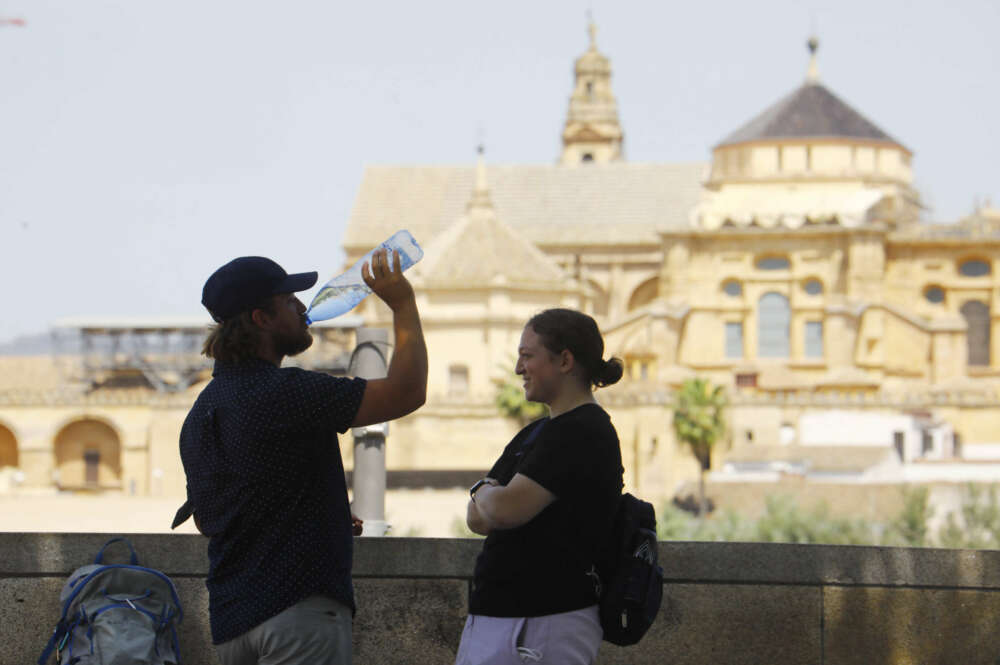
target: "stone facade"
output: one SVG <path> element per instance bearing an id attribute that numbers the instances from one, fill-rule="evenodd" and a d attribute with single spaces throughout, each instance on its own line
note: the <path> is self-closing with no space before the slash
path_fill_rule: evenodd
<path id="1" fill-rule="evenodd" d="M 553 165 L 487 165 L 482 154 L 476 167 L 368 166 L 343 238 L 347 266 L 403 226 L 423 244 L 426 258 L 411 270 L 430 355 L 428 402 L 420 411 L 391 425 L 387 456 L 389 470 L 484 471 L 519 425 L 501 415 L 493 402 L 497 383 L 511 376 L 520 331 L 529 316 L 547 307 L 575 307 L 593 314 L 604 332 L 608 354 L 623 358 L 627 370 L 622 382 L 597 394 L 611 412 L 621 437 L 628 488 L 655 500 L 670 496 L 698 475 L 698 464 L 675 442 L 671 429 L 670 392 L 687 377 L 704 376 L 728 388 L 730 433 L 716 454 L 715 469 L 754 461 L 754 450 L 765 449 L 772 464 L 781 445 L 818 469 L 821 446 L 828 465 L 832 446 L 798 441 L 802 416 L 844 411 L 888 418 L 907 415 L 932 439 L 931 446 L 903 447 L 897 462 L 948 471 L 945 480 L 967 480 L 974 464 L 978 479 L 1000 478 L 1000 440 L 993 427 L 1000 408 L 1000 335 L 993 334 L 1000 307 L 1000 212 L 988 207 L 951 225 L 919 220 L 919 194 L 913 186 L 912 151 L 840 100 L 819 81 L 815 43 L 806 82 L 712 147 L 710 164 L 635 164 L 625 161 L 609 60 L 597 50 L 593 30 L 589 48 L 576 62 L 561 154 Z M 183 495 L 184 481 L 175 445 L 181 422 L 201 383 L 170 395 L 147 388 L 68 389 L 65 382 L 49 378 L 22 386 L 0 385 L 0 462 L 22 470 L 13 484 L 26 490 L 58 487 L 153 495 Z M 366 326 L 390 327 L 390 311 L 372 297 L 355 311 Z M 868 463 L 841 461 L 833 471 L 862 480 Z M 865 441 L 890 455 L 894 440 Z M 351 448 L 345 436 L 344 461 L 351 467 Z M 349 333 L 337 348 L 350 350 Z"/>
<path id="2" fill-rule="evenodd" d="M 567 137 L 601 136 L 605 146 L 621 133 L 610 89 L 610 65 L 592 40 L 577 64 L 562 157 L 552 166 L 478 166 L 477 170 L 431 166 L 367 168 L 344 241 L 351 262 L 400 224 L 436 251 L 445 237 L 479 270 L 447 286 L 433 277 L 436 268 L 418 265 L 413 272 L 431 355 L 431 410 L 439 398 L 483 404 L 509 369 L 519 328 L 530 314 L 545 307 L 579 306 L 599 320 L 610 353 L 626 361 L 626 379 L 597 396 L 612 412 L 622 439 L 632 489 L 667 496 L 698 473 L 696 463 L 673 441 L 669 414 L 671 390 L 687 377 L 703 376 L 729 388 L 731 432 L 717 454 L 716 469 L 724 468 L 728 456 L 746 460 L 748 443 L 757 449 L 784 446 L 798 456 L 798 420 L 806 414 L 850 412 L 890 422 L 901 414 L 913 418 L 930 445 L 900 448 L 902 468 L 886 461 L 901 430 L 871 441 L 867 457 L 847 455 L 833 474 L 859 481 L 867 468 L 897 468 L 896 481 L 917 478 L 947 482 L 1000 478 L 1000 441 L 989 426 L 997 412 L 1000 365 L 994 336 L 1000 263 L 1000 213 L 988 207 L 950 225 L 920 220 L 920 197 L 913 185 L 912 151 L 851 108 L 820 82 L 814 40 L 805 82 L 713 147 L 711 164 L 629 164 L 620 152 L 602 152 Z M 511 284 L 511 272 L 495 265 L 508 250 L 482 234 L 460 234 L 470 224 L 461 202 L 481 199 L 488 190 L 494 219 L 533 245 L 562 272 L 562 289 L 554 288 L 550 269 L 536 290 Z M 826 465 L 836 447 L 812 441 L 804 464 Z M 389 313 L 370 302 L 360 312 L 372 325 L 387 325 Z M 467 441 L 455 441 L 450 454 L 462 459 Z M 588 88 L 594 97 L 590 111 L 582 112 Z M 462 391 L 448 384 L 458 371 Z"/>

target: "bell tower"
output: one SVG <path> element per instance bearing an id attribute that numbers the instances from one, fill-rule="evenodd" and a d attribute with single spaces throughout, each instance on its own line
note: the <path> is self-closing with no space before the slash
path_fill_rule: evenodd
<path id="1" fill-rule="evenodd" d="M 618 118 L 617 103 L 611 89 L 611 68 L 609 59 L 599 52 L 596 45 L 596 27 L 591 19 L 589 26 L 589 49 L 576 60 L 574 69 L 575 83 L 570 99 L 567 117 L 562 135 L 563 148 L 560 163 L 567 165 L 595 162 L 602 163 L 623 159 L 623 134 Z"/>

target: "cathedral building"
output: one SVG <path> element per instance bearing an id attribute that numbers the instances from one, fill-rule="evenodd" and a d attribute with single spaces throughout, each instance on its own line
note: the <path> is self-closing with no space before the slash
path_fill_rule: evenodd
<path id="1" fill-rule="evenodd" d="M 343 242 L 350 263 L 401 225 L 426 244 L 428 258 L 412 270 L 432 359 L 428 406 L 396 429 L 413 428 L 396 460 L 423 468 L 441 464 L 482 465 L 509 435 L 490 406 L 497 384 L 511 370 L 518 337 L 527 317 L 546 306 L 580 307 L 598 319 L 610 353 L 622 357 L 628 370 L 621 384 L 597 393 L 619 426 L 633 484 L 668 494 L 698 471 L 694 461 L 672 440 L 670 402 L 672 392 L 686 377 L 703 376 L 728 389 L 730 432 L 715 455 L 715 480 L 774 480 L 790 473 L 851 482 L 1000 479 L 1000 437 L 994 434 L 1000 367 L 992 336 L 1000 252 L 999 217 L 990 209 L 951 225 L 922 222 L 919 193 L 913 188 L 912 150 L 839 98 L 819 78 L 816 39 L 809 40 L 809 59 L 803 83 L 713 146 L 709 163 L 635 164 L 626 160 L 609 59 L 598 50 L 592 27 L 588 50 L 576 60 L 561 153 L 551 165 L 484 165 L 473 167 L 367 167 Z M 388 325 L 388 311 L 369 301 L 360 312 L 370 325 Z M 820 426 L 832 417 L 843 431 Z"/>
<path id="2" fill-rule="evenodd" d="M 700 466 L 673 438 L 672 393 L 686 378 L 703 377 L 727 388 L 729 432 L 714 452 L 710 480 L 718 498 L 738 488 L 797 479 L 843 496 L 843 484 L 949 483 L 1000 480 L 1000 438 L 992 427 L 1000 411 L 1000 352 L 992 324 L 1000 308 L 1000 212 L 988 207 L 950 225 L 923 222 L 919 192 L 913 186 L 913 151 L 822 84 L 813 39 L 803 82 L 736 130 L 722 129 L 706 163 L 630 163 L 612 85 L 611 61 L 600 51 L 592 26 L 587 50 L 576 60 L 560 153 L 549 164 L 493 165 L 481 149 L 476 163 L 462 166 L 367 166 L 342 240 L 348 266 L 401 227 L 412 231 L 426 255 L 409 273 L 416 291 L 430 357 L 428 401 L 419 411 L 391 425 L 387 447 L 389 487 L 457 486 L 487 469 L 520 424 L 498 412 L 497 385 L 512 378 L 518 340 L 527 318 L 547 307 L 574 307 L 594 315 L 605 336 L 607 353 L 625 360 L 624 380 L 596 395 L 611 413 L 621 437 L 627 486 L 653 500 L 668 499 L 697 477 Z M 84 357 L 90 383 L 71 384 L 48 361 L 0 377 L 0 475 L 0 485 L 35 491 L 53 487 L 151 495 L 183 495 L 184 480 L 176 450 L 180 423 L 206 377 L 194 361 L 202 325 L 118 326 L 106 323 L 80 327 L 118 340 L 150 330 L 160 338 L 191 340 L 180 368 L 164 367 L 177 351 L 159 355 L 160 371 L 152 371 L 148 356 L 107 353 L 98 378 Z M 371 297 L 340 324 L 334 321 L 303 365 L 342 374 L 356 325 L 391 328 L 391 312 Z M 343 437 L 345 464 L 352 465 L 352 445 Z"/>

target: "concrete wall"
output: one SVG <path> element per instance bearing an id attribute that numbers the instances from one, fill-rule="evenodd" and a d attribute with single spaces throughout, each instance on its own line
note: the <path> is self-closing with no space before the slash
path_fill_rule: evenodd
<path id="1" fill-rule="evenodd" d="M 623 649 L 604 644 L 598 663 L 659 664 L 864 665 L 931 664 L 995 665 L 1000 655 L 1000 552 L 736 543 L 661 543 L 660 555 L 667 579 L 664 602 L 657 622 L 640 645 Z M 355 621 L 355 664 L 440 664 L 453 662 L 465 614 L 469 578 L 480 544 L 478 540 L 389 538 L 356 540 L 355 579 L 360 608 Z M 108 536 L 95 534 L 0 534 L 0 665 L 34 663 L 58 615 L 58 595 L 65 578 L 74 568 L 89 561 Z M 144 564 L 161 569 L 174 579 L 186 608 L 180 636 L 185 665 L 207 665 L 217 663 L 210 645 L 204 587 L 206 539 L 192 535 L 138 535 L 131 537 Z"/>

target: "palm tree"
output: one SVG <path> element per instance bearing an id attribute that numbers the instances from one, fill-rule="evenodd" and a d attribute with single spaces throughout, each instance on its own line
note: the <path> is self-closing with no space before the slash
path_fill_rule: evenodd
<path id="1" fill-rule="evenodd" d="M 707 379 L 691 378 L 684 381 L 676 394 L 674 406 L 673 425 L 678 441 L 687 445 L 693 455 L 700 462 L 699 487 L 699 518 L 705 514 L 705 473 L 710 467 L 710 459 L 713 446 L 723 435 L 725 430 L 724 411 L 727 405 L 726 395 L 722 386 L 713 386 Z"/>

